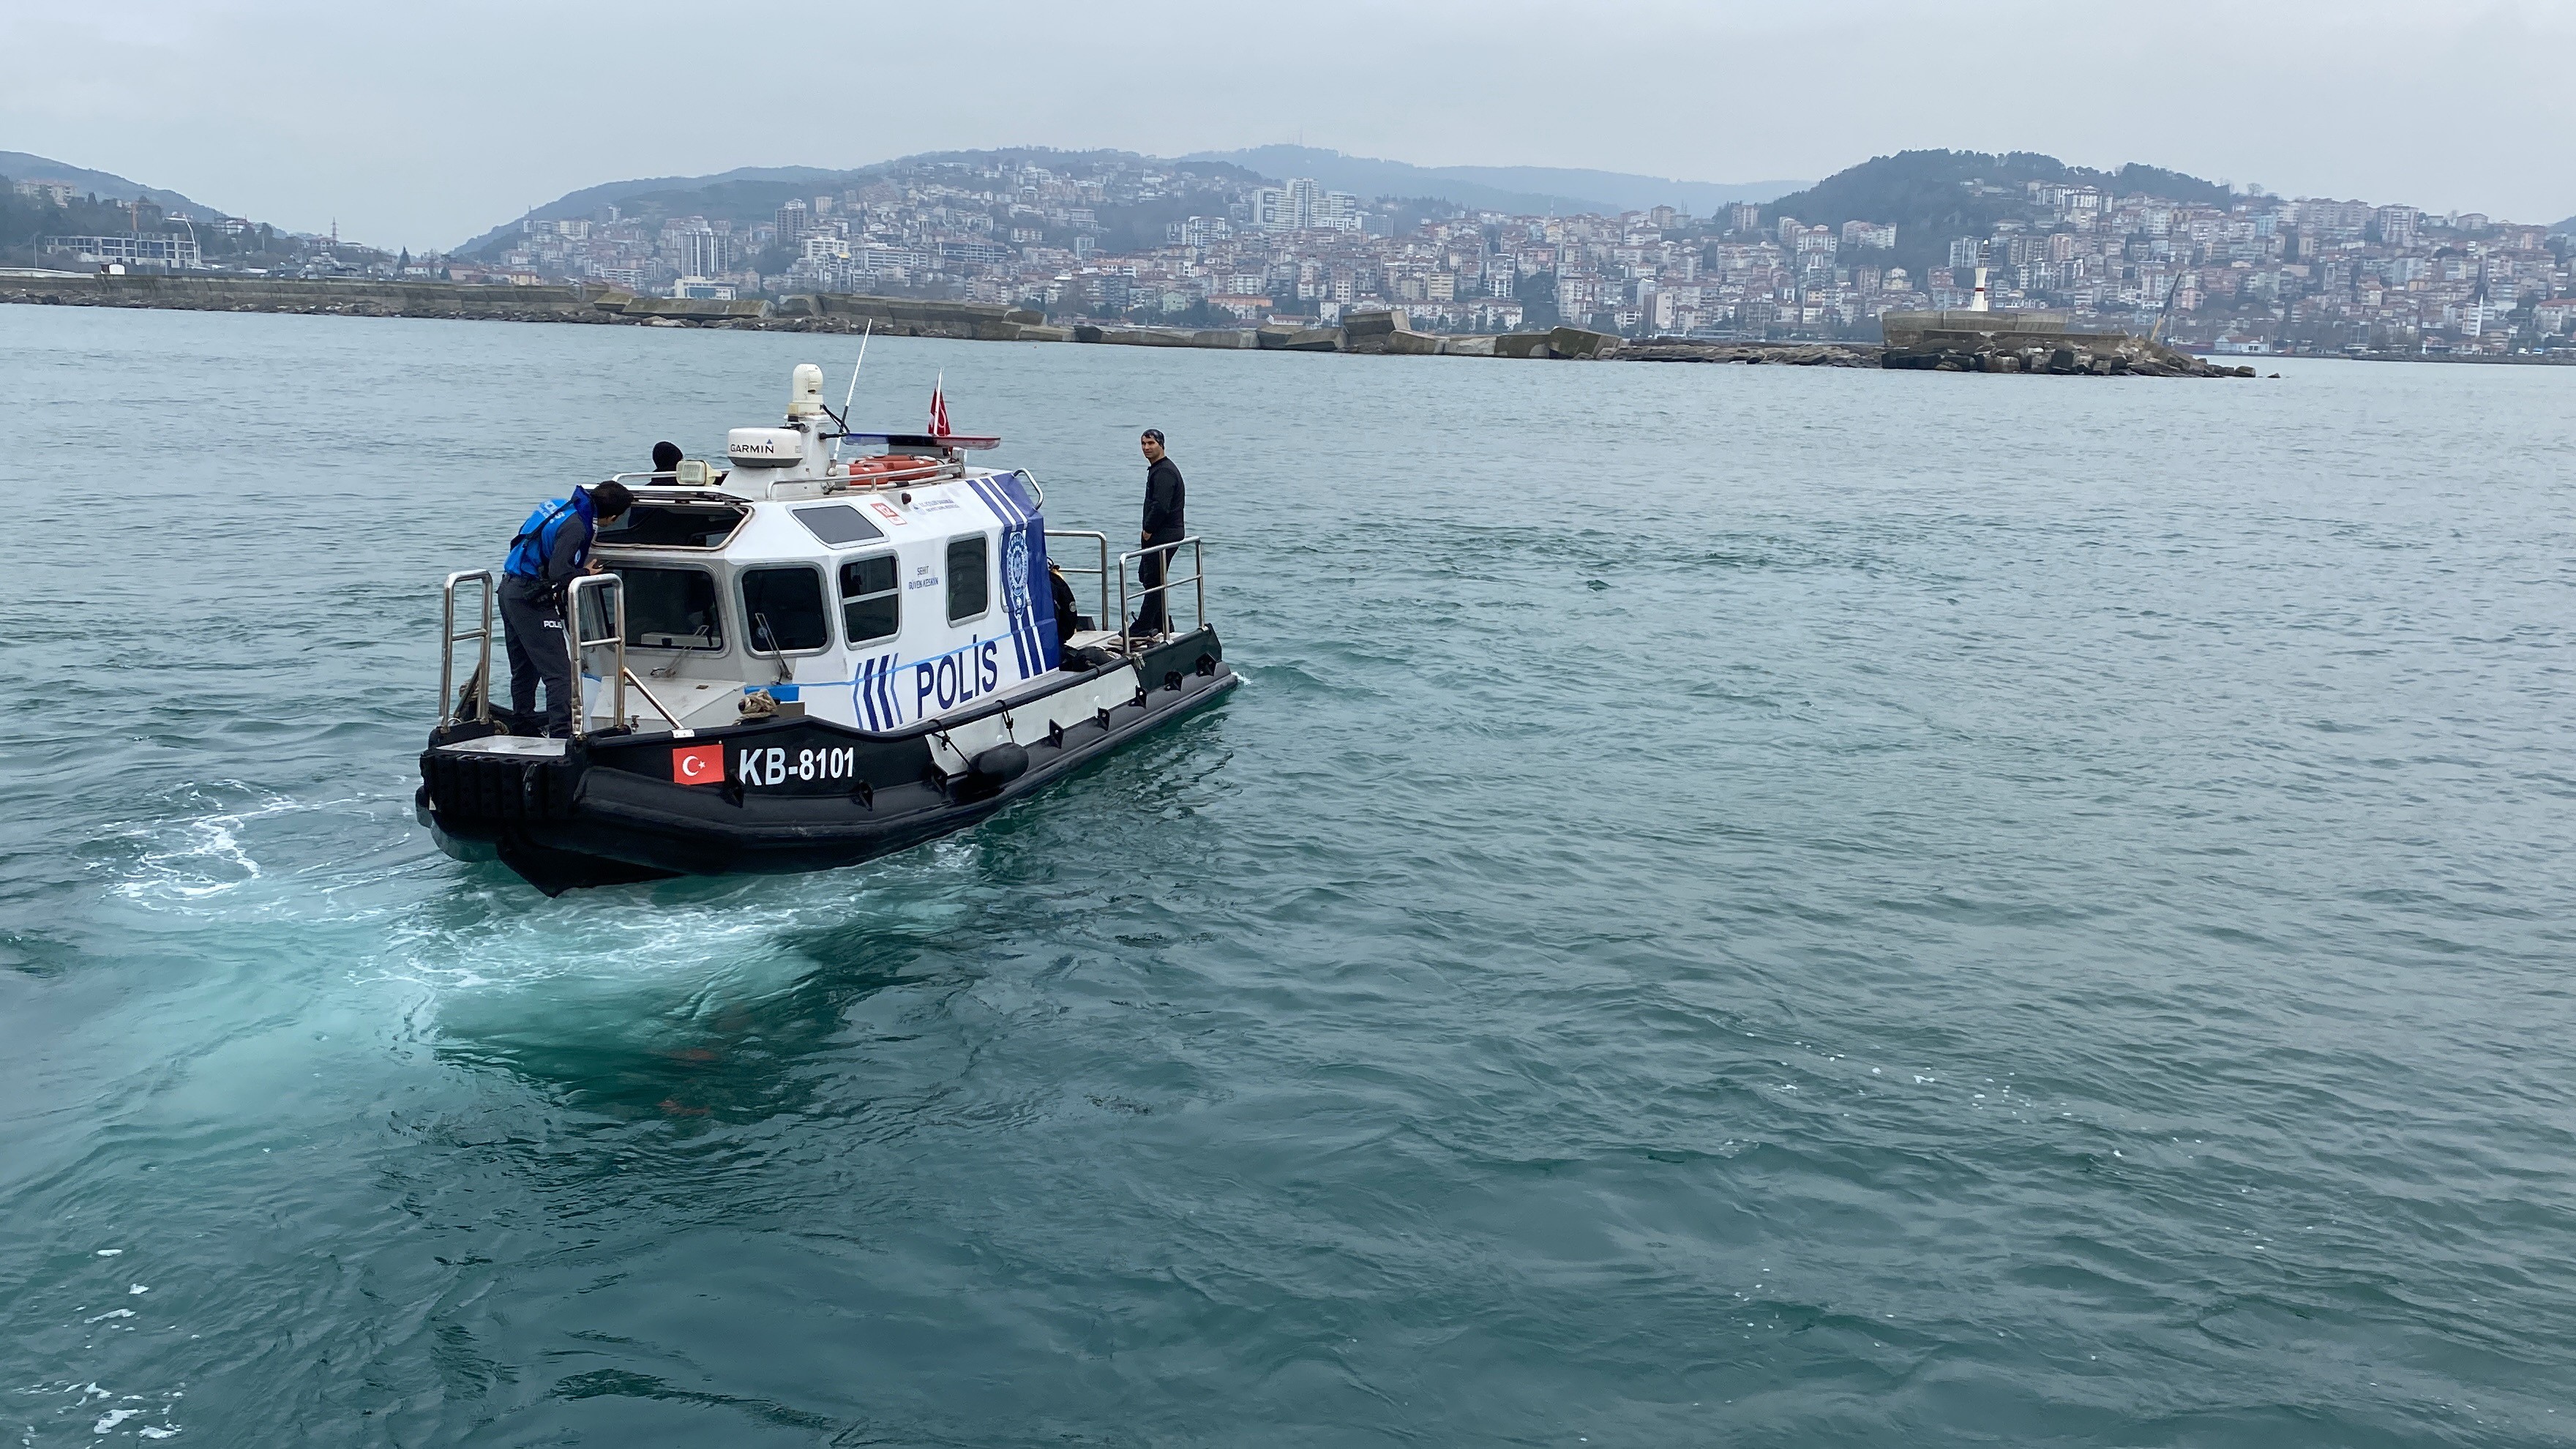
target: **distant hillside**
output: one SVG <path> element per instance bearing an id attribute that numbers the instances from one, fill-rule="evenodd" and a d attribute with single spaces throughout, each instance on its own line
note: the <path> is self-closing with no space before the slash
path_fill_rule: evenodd
<path id="1" fill-rule="evenodd" d="M 1874 158 L 1765 205 L 1765 224 L 1790 216 L 1810 225 L 1862 220 L 1898 225 L 1897 261 L 1913 269 L 1946 265 L 1948 242 L 1960 236 L 1988 236 L 1998 221 L 2036 218 L 2025 188 L 2032 181 L 2092 185 L 2116 194 L 2143 192 L 2175 200 L 2224 204 L 2233 194 L 2224 186 L 2182 173 L 2134 163 L 2109 172 L 2074 166 L 2043 154 L 1924 150 Z"/>
<path id="2" fill-rule="evenodd" d="M 745 167 L 718 174 L 690 177 L 659 177 L 610 182 L 571 192 L 531 211 L 528 216 L 545 220 L 582 217 L 606 204 L 626 205 L 638 196 L 656 193 L 696 193 L 712 187 L 740 184 L 776 186 L 778 199 L 770 204 L 774 207 L 790 195 L 809 189 L 814 181 L 826 181 L 852 174 L 821 168 L 794 166 L 786 167 Z M 520 218 L 514 218 L 455 248 L 458 254 L 471 254 L 517 230 Z"/>
<path id="3" fill-rule="evenodd" d="M 2552 226 L 2550 230 L 2554 232 L 2576 234 L 2576 217 L 2571 217 Z"/>
<path id="4" fill-rule="evenodd" d="M 1349 156 L 1336 151 L 1282 144 L 1233 151 L 1193 153 L 1184 160 L 1230 162 L 1270 178 L 1311 177 L 1327 188 L 1367 197 L 1435 197 L 1463 207 L 1526 214 L 1595 212 L 1616 213 L 1668 205 L 1703 217 L 1729 202 L 1766 201 L 1806 184 L 1793 180 L 1722 183 L 1686 181 L 1604 171 L 1559 168 L 1469 166 L 1423 167 L 1397 161 Z"/>
<path id="5" fill-rule="evenodd" d="M 848 188 L 905 169 L 946 164 L 1030 164 L 1063 170 L 1103 158 L 1173 167 L 1214 180 L 1277 181 L 1302 175 L 1368 197 L 1437 198 L 1459 206 L 1527 213 L 1618 212 L 1668 204 L 1705 216 L 1730 200 L 1763 200 L 1803 184 L 1792 180 L 1730 184 L 1679 181 L 1598 171 L 1491 167 L 1424 168 L 1291 145 L 1223 153 L 1203 153 L 1171 160 L 1109 150 L 1067 151 L 1038 147 L 923 153 L 845 170 L 805 167 L 749 167 L 707 176 L 646 178 L 606 183 L 578 190 L 533 209 L 527 216 L 542 220 L 582 217 L 609 203 L 633 212 L 670 216 L 701 215 L 745 221 L 764 219 L 791 196 Z M 515 217 L 454 249 L 459 256 L 479 253 L 518 231 Z M 1160 235 L 1163 217 L 1138 217 L 1136 245 L 1151 245 Z M 1120 230 L 1106 215 L 1103 226 Z"/>
<path id="6" fill-rule="evenodd" d="M 1101 158 L 1143 163 L 1156 159 L 1114 150 L 1066 151 L 1039 146 L 982 150 L 922 153 L 844 170 L 807 167 L 743 168 L 710 176 L 650 178 L 607 183 L 576 191 L 533 209 L 527 216 L 541 220 L 582 217 L 609 203 L 630 212 L 660 216 L 701 215 L 743 222 L 766 220 L 788 198 L 855 187 L 902 170 L 943 165 L 1034 165 L 1061 170 Z M 474 255 L 518 231 L 519 219 L 514 218 L 457 247 L 456 255 Z M 1189 172 L 1254 179 L 1239 168 L 1214 161 L 1185 167 Z"/>
<path id="7" fill-rule="evenodd" d="M 173 214 L 183 214 L 194 220 L 210 220 L 223 213 L 176 192 L 142 185 L 126 178 L 26 153 L 0 150 L 0 176 L 12 181 L 58 181 L 73 184 L 83 194 L 94 194 L 106 201 L 150 200 Z"/>

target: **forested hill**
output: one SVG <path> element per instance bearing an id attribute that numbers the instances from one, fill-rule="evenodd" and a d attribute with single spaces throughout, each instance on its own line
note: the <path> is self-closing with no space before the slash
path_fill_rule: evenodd
<path id="1" fill-rule="evenodd" d="M 698 215 L 747 223 L 768 219 L 786 200 L 906 176 L 933 178 L 942 167 L 980 167 L 996 164 L 1072 169 L 1107 161 L 1174 167 L 1194 177 L 1256 179 L 1242 168 L 1219 162 L 1172 163 L 1124 151 L 1070 151 L 1025 147 L 916 154 L 843 171 L 809 167 L 743 168 L 718 175 L 643 179 L 607 183 L 575 191 L 530 211 L 526 216 L 541 220 L 586 216 L 605 204 L 615 204 L 631 216 L 658 218 Z M 520 233 L 520 223 L 515 219 L 471 239 L 456 250 L 459 255 L 495 255 Z M 1160 244 L 1165 217 L 1157 213 L 1139 245 Z"/>
<path id="2" fill-rule="evenodd" d="M 2033 181 L 2095 186 L 2116 196 L 2140 192 L 2173 200 L 2224 205 L 2232 194 L 2226 186 L 2167 169 L 2132 163 L 2110 172 L 2072 165 L 2045 154 L 1920 150 L 1873 158 L 1764 206 L 1766 225 L 1788 216 L 1810 225 L 1859 220 L 1897 224 L 1897 262 L 1918 270 L 1946 264 L 1948 243 L 1955 237 L 1991 235 L 1997 222 L 2040 215 L 2028 198 L 2027 185 Z"/>
<path id="3" fill-rule="evenodd" d="M 13 151 L 0 151 L 0 175 L 15 181 L 49 181 L 70 183 L 77 195 L 93 195 L 107 202 L 131 201 L 138 198 L 155 202 L 169 213 L 205 222 L 222 214 L 217 210 L 176 192 L 142 185 L 118 175 L 75 166 L 54 159 Z"/>

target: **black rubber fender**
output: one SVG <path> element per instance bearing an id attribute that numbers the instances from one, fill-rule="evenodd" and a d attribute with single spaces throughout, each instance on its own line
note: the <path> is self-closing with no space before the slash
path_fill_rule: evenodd
<path id="1" fill-rule="evenodd" d="M 971 772 L 979 780 L 995 786 L 1006 784 L 1026 773 L 1030 762 L 1027 750 L 1017 743 L 1006 741 L 990 747 L 975 756 L 970 765 Z"/>

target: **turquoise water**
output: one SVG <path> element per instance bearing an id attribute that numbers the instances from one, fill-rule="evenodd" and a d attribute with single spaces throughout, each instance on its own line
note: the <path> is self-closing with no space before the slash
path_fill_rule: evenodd
<path id="1" fill-rule="evenodd" d="M 0 1422 L 19 1443 L 464 1444 L 2546 1444 L 2576 1441 L 2576 1001 L 2571 999 L 2576 371 L 2283 363 L 2281 381 L 2209 383 L 1291 356 L 875 341 L 858 415 L 908 426 L 943 368 L 955 420 L 1043 478 L 1056 526 L 1132 527 L 1141 425 L 1166 428 L 1211 548 L 1211 611 L 1247 684 L 1227 703 L 957 837 L 854 871 L 538 895 L 503 871 L 438 855 L 410 817 L 414 755 L 433 707 L 436 579 L 490 561 L 535 498 L 778 412 L 795 361 L 847 377 L 849 342 L 740 334 L 0 307 L 0 479 L 16 527 L 0 940 Z"/>

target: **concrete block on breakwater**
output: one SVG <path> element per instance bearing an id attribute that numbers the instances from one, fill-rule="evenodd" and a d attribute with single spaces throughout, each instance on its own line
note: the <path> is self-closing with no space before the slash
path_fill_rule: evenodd
<path id="1" fill-rule="evenodd" d="M 774 314 L 773 304 L 765 300 L 727 300 L 651 298 L 626 294 L 596 299 L 592 305 L 628 320 L 668 319 L 702 324 L 764 319 Z"/>
<path id="2" fill-rule="evenodd" d="M 1557 358 L 1584 359 L 1608 357 L 1619 350 L 1622 340 L 1616 336 L 1568 326 L 1559 326 L 1548 333 L 1548 348 Z"/>
<path id="3" fill-rule="evenodd" d="M 1069 330 L 1073 341 L 1109 345 L 1176 347 L 1223 350 L 1254 350 L 1264 345 L 1255 330 L 1222 328 L 1185 331 L 1176 329 L 1103 327 L 1091 324 L 1078 324 Z"/>
<path id="4" fill-rule="evenodd" d="M 862 294 L 800 294 L 781 298 L 775 310 L 790 330 L 841 333 L 871 332 L 889 335 L 1001 341 L 1065 341 L 1071 334 L 1065 329 L 1046 326 L 1043 313 L 995 304 L 870 296 Z"/>
<path id="5" fill-rule="evenodd" d="M 1103 327 L 1092 324 L 1077 324 L 1073 329 L 1073 340 L 1080 343 L 1132 346 L 1165 347 L 1187 347 L 1193 345 L 1193 334 L 1174 330 L 1137 327 L 1133 328 Z"/>
<path id="6" fill-rule="evenodd" d="M 1397 338 L 1419 336 L 1411 332 L 1409 320 L 1402 312 L 1384 309 L 1344 312 L 1340 324 L 1341 341 L 1339 350 L 1361 354 L 1378 354 L 1396 351 L 1399 346 L 1410 347 L 1410 343 L 1398 344 Z M 1436 352 L 1436 346 L 1428 351 Z"/>
<path id="7" fill-rule="evenodd" d="M 1880 348 L 1864 344 L 1810 344 L 1754 342 L 1698 342 L 1675 339 L 1649 339 L 1624 345 L 1618 355 L 1624 361 L 1733 363 L 1802 366 L 1871 367 L 1880 365 Z"/>

